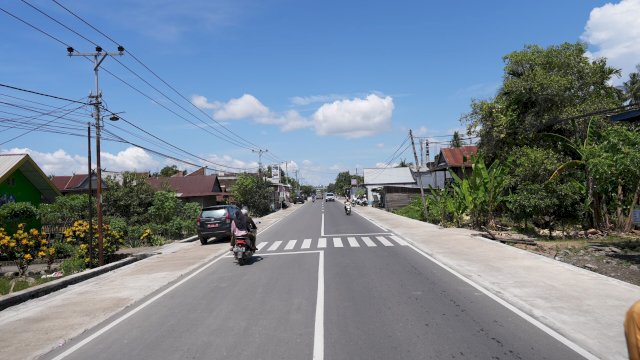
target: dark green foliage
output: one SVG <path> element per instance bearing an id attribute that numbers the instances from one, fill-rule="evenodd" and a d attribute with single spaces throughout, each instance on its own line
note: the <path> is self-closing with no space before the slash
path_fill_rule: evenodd
<path id="1" fill-rule="evenodd" d="M 232 195 L 236 202 L 242 206 L 247 206 L 251 215 L 261 217 L 271 212 L 271 206 L 273 199 L 273 191 L 269 183 L 254 176 L 248 175 L 240 175 L 232 190 Z"/>
<path id="2" fill-rule="evenodd" d="M 0 227 L 4 228 L 9 233 L 14 233 L 16 230 L 19 223 L 27 223 L 26 228 L 29 229 L 34 228 L 38 229 L 39 227 L 38 213 L 37 208 L 30 203 L 26 202 L 18 202 L 14 203 L 7 203 L 0 206 Z"/>

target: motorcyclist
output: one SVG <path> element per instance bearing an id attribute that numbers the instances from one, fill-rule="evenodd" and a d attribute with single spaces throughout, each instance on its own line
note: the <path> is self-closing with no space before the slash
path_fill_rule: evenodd
<path id="1" fill-rule="evenodd" d="M 254 252 L 257 250 L 256 243 L 256 234 L 257 226 L 248 214 L 248 210 L 244 207 L 240 210 L 236 210 L 235 218 L 232 222 L 231 227 L 232 236 L 231 234 L 231 251 L 235 245 L 235 241 L 236 237 L 247 237 L 249 240 L 249 245 Z"/>
<path id="2" fill-rule="evenodd" d="M 345 202 L 344 209 L 346 214 L 347 213 L 348 213 L 347 207 L 349 206 L 350 208 L 352 205 L 352 204 L 349 198 L 347 198 Z"/>

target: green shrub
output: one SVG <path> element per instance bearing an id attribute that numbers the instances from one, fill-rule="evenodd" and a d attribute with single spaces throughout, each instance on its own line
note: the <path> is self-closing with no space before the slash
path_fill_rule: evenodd
<path id="1" fill-rule="evenodd" d="M 61 265 L 61 268 L 65 276 L 84 271 L 86 267 L 85 261 L 83 257 L 79 255 L 75 255 L 72 258 L 64 260 Z"/>

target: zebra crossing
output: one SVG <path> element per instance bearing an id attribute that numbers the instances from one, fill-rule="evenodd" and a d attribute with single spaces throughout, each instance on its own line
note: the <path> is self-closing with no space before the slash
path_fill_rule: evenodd
<path id="1" fill-rule="evenodd" d="M 297 239 L 289 240 L 259 241 L 257 245 L 258 251 L 264 252 L 287 251 L 309 250 L 333 248 L 370 248 L 381 247 L 406 246 L 410 245 L 405 240 L 395 235 L 385 235 L 383 236 L 377 235 L 375 236 L 331 236 L 321 237 L 316 239 L 306 238 L 301 241 Z"/>

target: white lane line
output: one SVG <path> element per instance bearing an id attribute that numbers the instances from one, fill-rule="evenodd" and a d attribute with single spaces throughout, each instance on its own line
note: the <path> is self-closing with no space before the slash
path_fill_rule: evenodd
<path id="1" fill-rule="evenodd" d="M 394 235 L 393 235 L 389 237 L 399 244 L 399 245 L 404 246 L 408 246 L 409 244 L 403 239 L 398 236 Z"/>
<path id="2" fill-rule="evenodd" d="M 62 360 L 96 338 L 100 336 L 128 318 L 132 316 L 155 301 L 189 280 L 220 260 L 224 258 L 224 256 L 220 256 L 167 289 L 139 306 L 106 326 L 85 339 L 81 341 L 66 351 L 54 358 L 53 360 Z M 319 254 L 321 260 L 320 265 L 322 268 L 322 305 L 324 308 L 324 267 L 323 260 L 324 262 L 323 254 Z M 316 307 L 316 329 L 317 325 L 318 307 Z M 323 346 L 323 337 L 320 342 Z M 315 341 L 314 343 L 314 355 L 315 353 Z M 321 354 L 323 357 L 323 348 Z M 323 330 L 323 323 L 322 326 L 322 332 Z"/>
<path id="3" fill-rule="evenodd" d="M 260 242 L 259 244 L 258 242 L 257 249 L 260 250 L 268 244 L 268 242 Z"/>
<path id="4" fill-rule="evenodd" d="M 382 236 L 377 236 L 376 238 L 385 246 L 393 246 L 393 244 L 387 240 L 387 239 Z"/>
<path id="5" fill-rule="evenodd" d="M 369 247 L 377 247 L 377 245 L 368 237 L 362 237 L 363 242 Z"/>
<path id="6" fill-rule="evenodd" d="M 311 239 L 304 239 L 302 244 L 301 249 L 306 249 L 310 248 L 311 243 Z"/>
<path id="7" fill-rule="evenodd" d="M 293 249 L 297 241 L 298 240 L 290 240 L 285 247 L 284 250 L 289 250 Z"/>
<path id="8" fill-rule="evenodd" d="M 351 247 L 360 247 L 360 246 L 355 237 L 348 237 L 347 239 Z"/>
<path id="9" fill-rule="evenodd" d="M 266 250 L 269 251 L 274 251 L 281 245 L 282 241 L 276 241 Z"/>
<path id="10" fill-rule="evenodd" d="M 341 238 L 337 237 L 334 237 L 333 240 L 334 247 L 343 247 L 343 244 Z"/>
<path id="11" fill-rule="evenodd" d="M 317 294 L 315 318 L 314 338 L 313 355 L 313 360 L 324 360 L 324 253 L 322 250 L 319 254 L 318 281 Z"/>
<path id="12" fill-rule="evenodd" d="M 439 261 L 415 246 L 409 243 L 409 247 L 460 279 L 495 301 L 505 307 L 551 336 L 587 359 L 592 360 L 598 360 L 599 358 L 580 346 L 544 324 L 538 320 L 527 314 L 491 292 Z"/>
<path id="13" fill-rule="evenodd" d="M 393 233 L 389 232 L 381 232 L 379 233 L 376 232 L 372 233 L 358 233 L 338 234 L 324 234 L 320 236 L 334 236 L 338 237 L 353 236 L 367 236 L 386 235 L 393 235 Z"/>
<path id="14" fill-rule="evenodd" d="M 326 248 L 327 244 L 326 238 L 319 238 L 318 243 L 318 248 Z"/>
<path id="15" fill-rule="evenodd" d="M 324 236 L 324 212 L 322 213 L 321 222 L 321 236 Z"/>

